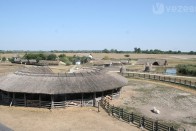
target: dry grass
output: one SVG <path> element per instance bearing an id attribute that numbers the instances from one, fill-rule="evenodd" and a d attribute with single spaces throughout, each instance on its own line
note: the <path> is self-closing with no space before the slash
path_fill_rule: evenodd
<path id="1" fill-rule="evenodd" d="M 152 119 L 161 121 L 164 123 L 168 123 L 177 126 L 185 127 L 187 130 L 191 131 L 195 131 L 196 129 L 196 109 L 195 111 L 196 105 L 196 94 L 195 90 L 193 90 L 176 85 L 171 85 L 167 84 L 141 80 L 136 80 L 130 79 L 129 82 L 128 86 L 124 87 L 122 91 L 120 99 L 113 101 L 113 104 L 124 107 L 125 108 L 130 111 L 137 112 L 137 113 L 145 116 Z M 154 106 L 155 107 L 161 112 L 158 115 L 151 112 Z"/>
<path id="2" fill-rule="evenodd" d="M 1 63 L 0 61 L 0 73 L 4 73 L 13 72 L 17 70 L 21 67 L 25 65 L 16 64 L 13 64 L 8 62 L 4 63 L 3 62 Z"/>

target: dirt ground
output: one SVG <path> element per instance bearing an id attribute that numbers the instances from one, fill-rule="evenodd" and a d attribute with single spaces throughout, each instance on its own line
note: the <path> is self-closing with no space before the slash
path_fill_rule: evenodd
<path id="1" fill-rule="evenodd" d="M 171 124 L 177 127 L 182 127 L 189 131 L 195 131 L 196 129 L 196 92 L 192 90 L 186 90 L 188 89 L 182 90 L 186 87 L 171 86 L 167 84 L 163 84 L 163 83 L 160 84 L 156 82 L 146 81 L 140 80 L 130 79 L 128 85 L 122 89 L 122 91 L 120 99 L 115 100 L 114 99 L 113 104 L 123 107 L 130 111 L 137 112 L 137 113 L 153 119 L 162 121 L 164 123 Z M 159 111 L 160 109 L 160 114 L 155 114 L 150 111 L 154 108 L 152 107 L 156 107 Z"/>
<path id="2" fill-rule="evenodd" d="M 79 131 L 77 130 L 84 131 L 117 131 L 138 131 L 142 130 L 138 128 L 134 125 L 129 124 L 121 121 L 108 115 L 105 111 L 101 109 L 101 110 L 98 114 L 97 109 L 98 108 L 88 107 L 80 107 L 61 109 L 55 109 L 51 111 L 47 109 L 30 108 L 18 107 L 9 107 L 0 105 L 0 123 L 16 131 L 33 131 L 37 130 L 46 131 Z"/>

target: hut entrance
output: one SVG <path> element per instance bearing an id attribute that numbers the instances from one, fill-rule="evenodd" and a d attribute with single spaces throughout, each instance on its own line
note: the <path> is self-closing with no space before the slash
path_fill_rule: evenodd
<path id="1" fill-rule="evenodd" d="M 157 62 L 155 62 L 151 65 L 159 66 L 159 63 Z"/>

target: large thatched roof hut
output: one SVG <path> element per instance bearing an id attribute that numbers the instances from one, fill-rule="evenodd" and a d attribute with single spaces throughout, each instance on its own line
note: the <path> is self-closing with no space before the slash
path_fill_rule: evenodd
<path id="1" fill-rule="evenodd" d="M 31 68 L 26 68 L 11 74 L 0 76 L 0 101 L 1 99 L 5 102 L 12 105 L 34 106 L 45 107 L 63 107 L 72 105 L 83 106 L 87 104 L 92 103 L 89 105 L 96 105 L 96 99 L 106 95 L 119 95 L 120 88 L 127 84 L 127 80 L 123 77 L 117 74 L 107 73 L 109 72 L 104 72 L 96 70 L 92 70 L 89 72 L 72 73 L 62 74 L 55 74 L 47 67 L 29 67 Z"/>

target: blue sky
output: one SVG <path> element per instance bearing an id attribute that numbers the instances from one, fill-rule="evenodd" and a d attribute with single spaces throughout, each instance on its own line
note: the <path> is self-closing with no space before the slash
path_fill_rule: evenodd
<path id="1" fill-rule="evenodd" d="M 0 49 L 3 50 L 101 50 L 105 48 L 109 49 L 126 50 L 132 50 L 136 47 L 139 47 L 144 50 L 147 49 L 173 50 L 190 51 L 196 51 L 196 0 L 158 0 L 160 1 L 152 0 L 0 0 Z M 155 10 L 153 12 L 153 6 Z M 193 8 L 187 11 L 187 9 Z"/>

